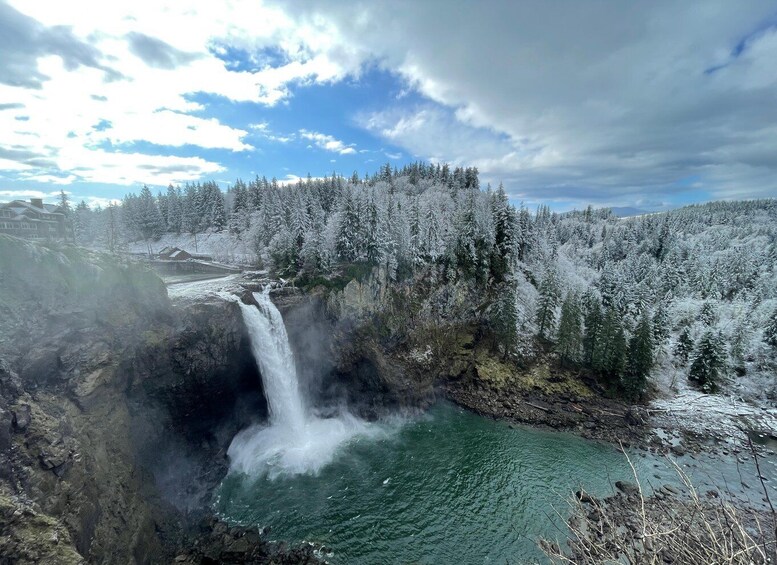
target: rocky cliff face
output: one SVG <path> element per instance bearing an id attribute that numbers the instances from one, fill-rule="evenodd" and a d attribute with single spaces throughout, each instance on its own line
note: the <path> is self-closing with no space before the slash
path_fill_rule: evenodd
<path id="1" fill-rule="evenodd" d="M 235 431 L 265 411 L 259 377 L 253 363 L 237 305 L 221 301 L 205 302 L 181 310 L 171 305 L 161 280 L 145 267 L 74 248 L 53 249 L 0 235 L 0 554 L 14 562 L 51 562 L 142 563 L 165 562 L 181 539 L 187 511 L 200 507 L 210 481 L 219 480 L 224 467 L 223 450 Z"/>

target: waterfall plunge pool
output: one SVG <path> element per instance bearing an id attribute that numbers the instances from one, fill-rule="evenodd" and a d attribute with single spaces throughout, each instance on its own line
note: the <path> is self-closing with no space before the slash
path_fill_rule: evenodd
<path id="1" fill-rule="evenodd" d="M 385 433 L 375 437 L 358 437 L 339 447 L 334 460 L 316 473 L 272 478 L 232 473 L 221 484 L 214 505 L 218 514 L 229 521 L 271 529 L 270 538 L 296 543 L 310 541 L 333 549 L 327 560 L 337 564 L 431 563 L 521 563 L 545 561 L 536 544 L 537 537 L 563 538 L 562 521 L 557 513 L 566 514 L 568 498 L 581 487 L 598 497 L 613 493 L 616 480 L 634 481 L 627 459 L 613 446 L 584 439 L 571 434 L 516 427 L 489 420 L 442 402 L 423 417 L 412 421 L 384 425 Z M 707 465 L 701 455 L 682 464 L 691 475 L 702 493 L 714 484 L 740 485 L 739 474 L 754 477 L 749 468 L 709 460 Z M 645 488 L 678 482 L 676 472 L 665 459 L 636 454 L 631 457 Z M 760 496 L 753 487 L 752 497 Z"/>

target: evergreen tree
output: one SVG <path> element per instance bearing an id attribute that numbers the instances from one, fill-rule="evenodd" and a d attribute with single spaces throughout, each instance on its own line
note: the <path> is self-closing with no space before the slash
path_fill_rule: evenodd
<path id="1" fill-rule="evenodd" d="M 199 196 L 196 186 L 187 183 L 185 187 L 182 206 L 182 226 L 186 231 L 194 236 L 195 250 L 197 250 L 197 235 L 200 231 L 202 226 L 202 218 L 199 203 Z"/>
<path id="2" fill-rule="evenodd" d="M 374 265 L 380 264 L 383 260 L 383 243 L 385 239 L 382 222 L 380 221 L 378 209 L 373 196 L 370 199 L 367 205 L 366 216 L 366 235 L 365 248 L 367 261 Z"/>
<path id="3" fill-rule="evenodd" d="M 494 228 L 494 243 L 491 255 L 491 276 L 496 283 L 501 282 L 511 269 L 515 244 L 514 240 L 516 227 L 514 209 L 510 206 L 502 184 L 501 184 L 493 195 L 491 203 L 492 213 L 492 220 Z"/>
<path id="4" fill-rule="evenodd" d="M 71 211 L 71 207 L 69 202 L 69 198 L 67 194 L 64 190 L 61 190 L 59 196 L 59 200 L 58 204 L 65 214 L 69 215 Z"/>
<path id="5" fill-rule="evenodd" d="M 632 399 L 637 399 L 644 393 L 653 363 L 653 327 L 651 321 L 646 312 L 643 312 L 635 331 L 629 342 L 629 349 L 627 366 L 623 379 L 623 388 L 627 396 Z"/>
<path id="6" fill-rule="evenodd" d="M 612 383 L 619 383 L 625 367 L 627 350 L 626 338 L 620 316 L 615 308 L 610 307 L 606 310 L 603 320 L 601 330 L 601 337 L 597 341 L 592 368 Z"/>
<path id="7" fill-rule="evenodd" d="M 731 335 L 729 347 L 729 353 L 732 363 L 732 368 L 740 375 L 744 375 L 746 371 L 745 356 L 750 332 L 748 327 L 747 320 L 741 319 L 736 325 Z"/>
<path id="8" fill-rule="evenodd" d="M 167 229 L 169 212 L 169 202 L 166 195 L 164 195 L 159 191 L 156 198 L 158 208 L 162 217 L 162 233 Z"/>
<path id="9" fill-rule="evenodd" d="M 705 302 L 702 306 L 700 313 L 699 318 L 705 326 L 710 327 L 717 322 L 717 315 L 713 306 L 710 302 Z"/>
<path id="10" fill-rule="evenodd" d="M 518 340 L 518 310 L 516 302 L 516 290 L 513 284 L 507 282 L 496 289 L 496 297 L 493 303 L 490 314 L 490 320 L 496 340 L 496 344 L 500 347 L 503 352 L 503 357 L 505 358 L 514 353 Z"/>
<path id="11" fill-rule="evenodd" d="M 92 213 L 85 201 L 82 200 L 76 207 L 73 217 L 73 225 L 75 236 L 75 242 L 79 245 L 84 245 L 93 241 L 94 237 L 93 230 Z"/>
<path id="12" fill-rule="evenodd" d="M 268 250 L 272 263 L 273 268 L 277 274 L 295 273 L 298 260 L 298 251 L 294 236 L 284 227 L 272 237 L 268 246 Z"/>
<path id="13" fill-rule="evenodd" d="M 337 232 L 336 247 L 336 251 L 340 260 L 347 262 L 351 262 L 357 260 L 359 253 L 357 246 L 357 240 L 360 229 L 360 219 L 358 215 L 358 211 L 351 190 L 346 190 L 343 195 L 340 207 L 340 219 Z"/>
<path id="14" fill-rule="evenodd" d="M 58 204 L 65 216 L 66 222 L 65 229 L 65 233 L 62 234 L 65 239 L 69 238 L 75 243 L 76 236 L 72 209 L 69 202 L 69 198 L 63 189 L 60 192 Z"/>
<path id="15" fill-rule="evenodd" d="M 582 334 L 581 311 L 579 301 L 576 294 L 569 292 L 562 305 L 555 349 L 559 356 L 559 360 L 562 367 L 566 364 L 574 364 L 579 362 L 582 349 Z"/>
<path id="16" fill-rule="evenodd" d="M 477 250 L 475 244 L 477 228 L 476 223 L 475 196 L 475 192 L 469 192 L 460 204 L 455 222 L 454 229 L 456 236 L 455 250 L 454 251 L 457 265 L 461 273 L 467 278 L 475 278 L 477 271 Z"/>
<path id="17" fill-rule="evenodd" d="M 688 379 L 701 387 L 704 392 L 713 393 L 717 391 L 725 368 L 725 354 L 721 336 L 712 331 L 708 331 L 703 335 L 698 344 L 690 370 Z"/>
<path id="18" fill-rule="evenodd" d="M 690 334 L 690 330 L 688 326 L 685 326 L 681 332 L 674 349 L 674 354 L 675 356 L 682 366 L 684 366 L 688 363 L 690 356 L 694 349 L 695 345 L 693 340 Z"/>
<path id="19" fill-rule="evenodd" d="M 135 203 L 134 220 L 135 226 L 144 240 L 149 240 L 153 238 L 158 238 L 164 231 L 164 221 L 158 207 L 157 203 L 148 186 L 144 185 Z"/>
<path id="20" fill-rule="evenodd" d="M 603 314 L 600 300 L 589 292 L 584 298 L 584 324 L 583 355 L 584 361 L 589 367 L 593 367 L 597 365 L 598 361 L 595 356 L 599 349 L 599 343 L 601 336 L 603 321 Z"/>
<path id="21" fill-rule="evenodd" d="M 662 346 L 668 337 L 669 333 L 669 323 L 667 311 L 663 301 L 660 301 L 654 313 L 652 320 L 652 334 L 654 342 L 656 346 Z"/>
<path id="22" fill-rule="evenodd" d="M 183 218 L 183 214 L 180 191 L 171 185 L 169 185 L 167 189 L 167 231 L 178 234 L 182 231 Z"/>
<path id="23" fill-rule="evenodd" d="M 777 307 L 773 312 L 770 318 L 764 331 L 763 337 L 763 341 L 777 351 Z"/>
<path id="24" fill-rule="evenodd" d="M 559 292 L 556 274 L 554 268 L 548 268 L 538 289 L 539 293 L 537 316 L 538 335 L 540 338 L 547 339 L 548 335 L 552 332 L 555 326 L 556 314 L 559 298 Z"/>

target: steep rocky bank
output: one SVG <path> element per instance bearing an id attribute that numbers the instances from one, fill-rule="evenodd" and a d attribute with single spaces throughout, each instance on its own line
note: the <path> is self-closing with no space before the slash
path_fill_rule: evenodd
<path id="1" fill-rule="evenodd" d="M 413 311 L 419 289 L 394 285 L 377 269 L 362 280 L 352 279 L 341 290 L 319 287 L 302 292 L 286 289 L 274 298 L 283 311 L 293 343 L 304 344 L 296 354 L 318 360 L 325 359 L 323 392 L 330 391 L 331 397 L 345 399 L 365 417 L 376 417 L 385 412 L 422 410 L 438 398 L 446 398 L 481 415 L 518 423 L 576 432 L 585 437 L 647 446 L 651 438 L 647 424 L 649 417 L 645 410 L 615 399 L 606 398 L 593 380 L 569 370 L 557 369 L 555 360 L 538 358 L 525 367 L 505 360 L 492 350 L 476 322 L 468 317 L 465 309 L 456 316 L 430 324 Z M 466 304 L 468 296 L 451 297 L 450 302 Z M 317 343 L 314 355 L 310 354 L 312 343 Z"/>
<path id="2" fill-rule="evenodd" d="M 258 374 L 253 362 L 237 305 L 220 300 L 206 301 L 180 309 L 171 304 L 160 278 L 142 266 L 76 248 L 50 248 L 0 235 L 0 554 L 12 562 L 158 563 L 168 561 L 185 540 L 188 525 L 199 520 L 204 500 L 225 471 L 224 451 L 234 432 L 267 413 Z"/>

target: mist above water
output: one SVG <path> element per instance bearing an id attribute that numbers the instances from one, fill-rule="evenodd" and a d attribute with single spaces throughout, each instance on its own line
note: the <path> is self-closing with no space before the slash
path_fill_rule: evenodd
<path id="1" fill-rule="evenodd" d="M 228 450 L 231 472 L 239 472 L 254 477 L 267 476 L 274 478 L 283 475 L 314 474 L 333 460 L 339 447 L 358 437 L 370 436 L 379 433 L 379 429 L 343 411 L 331 418 L 317 417 L 302 395 L 295 362 L 281 314 L 270 299 L 268 292 L 254 294 L 258 307 L 239 303 L 249 335 L 253 353 L 261 373 L 270 413 L 269 425 L 255 425 L 237 433 Z"/>

